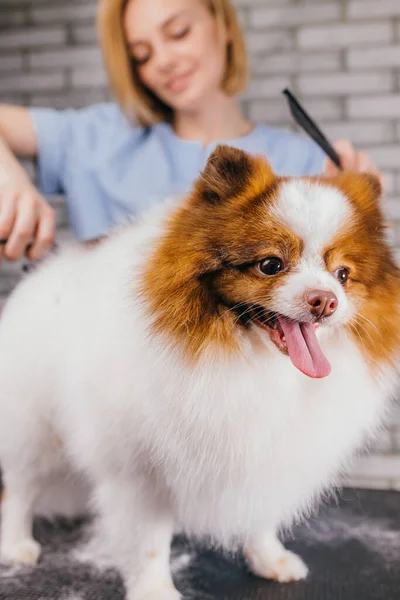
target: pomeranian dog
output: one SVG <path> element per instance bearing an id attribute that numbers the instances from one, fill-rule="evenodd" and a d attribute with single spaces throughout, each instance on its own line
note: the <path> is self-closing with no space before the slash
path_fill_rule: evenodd
<path id="1" fill-rule="evenodd" d="M 277 532 L 305 514 L 334 482 L 357 447 L 372 439 L 381 424 L 397 388 L 400 344 L 400 275 L 388 244 L 380 206 L 381 186 L 376 176 L 344 172 L 333 179 L 277 177 L 264 159 L 227 146 L 218 146 L 186 198 L 154 208 L 136 223 L 120 229 L 95 248 L 72 247 L 49 259 L 18 286 L 5 307 L 0 326 L 0 457 L 7 493 L 2 505 L 1 560 L 33 564 L 40 556 L 40 546 L 32 537 L 32 518 L 39 498 L 53 477 L 88 481 L 97 518 L 97 535 L 123 575 L 129 600 L 178 600 L 170 572 L 169 559 L 171 538 L 176 524 L 190 534 L 208 538 L 226 549 L 241 548 L 254 574 L 284 582 L 306 577 L 308 567 L 278 541 Z"/>

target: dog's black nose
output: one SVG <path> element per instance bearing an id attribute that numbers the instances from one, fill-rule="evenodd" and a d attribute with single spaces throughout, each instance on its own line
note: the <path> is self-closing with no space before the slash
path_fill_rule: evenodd
<path id="1" fill-rule="evenodd" d="M 319 320 L 320 319 L 331 316 L 336 311 L 338 304 L 338 300 L 336 296 L 333 292 L 314 289 L 305 291 L 304 298 L 313 316 Z"/>

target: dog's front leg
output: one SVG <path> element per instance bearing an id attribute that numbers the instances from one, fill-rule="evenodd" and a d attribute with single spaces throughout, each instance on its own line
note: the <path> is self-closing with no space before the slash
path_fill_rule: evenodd
<path id="1" fill-rule="evenodd" d="M 1 516 L 0 559 L 10 563 L 29 565 L 34 565 L 38 561 L 41 549 L 40 545 L 33 537 L 33 515 L 35 502 L 39 494 L 41 482 L 38 474 L 31 467 L 31 472 L 15 467 L 13 471 L 9 469 L 6 475 L 7 489 L 2 495 Z"/>
<path id="2" fill-rule="evenodd" d="M 254 574 L 267 579 L 272 579 L 281 582 L 299 581 L 307 577 L 308 569 L 300 557 L 285 548 L 278 538 L 273 529 L 259 534 L 254 535 L 251 541 L 244 549 L 244 553 L 251 570 Z"/>
<path id="3" fill-rule="evenodd" d="M 111 552 L 113 560 L 122 573 L 127 592 L 127 600 L 177 600 L 181 598 L 172 581 L 169 562 L 171 541 L 173 530 L 173 517 L 167 494 L 160 492 L 145 478 L 141 477 L 130 480 L 114 478 L 98 485 L 95 492 L 95 500 L 99 514 L 100 534 L 108 545 L 108 552 Z"/>

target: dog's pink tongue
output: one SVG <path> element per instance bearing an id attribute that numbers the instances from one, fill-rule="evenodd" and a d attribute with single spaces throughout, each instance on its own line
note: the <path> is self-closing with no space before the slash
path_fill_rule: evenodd
<path id="1" fill-rule="evenodd" d="M 317 339 L 315 329 L 313 323 L 300 323 L 279 318 L 279 322 L 285 336 L 288 349 L 289 356 L 294 366 L 309 377 L 318 378 L 326 377 L 331 372 L 331 367 L 329 362 L 323 353 Z"/>

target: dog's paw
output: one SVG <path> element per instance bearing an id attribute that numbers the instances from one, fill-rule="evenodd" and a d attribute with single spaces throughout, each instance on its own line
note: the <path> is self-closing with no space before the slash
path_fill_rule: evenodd
<path id="1" fill-rule="evenodd" d="M 41 551 L 41 547 L 39 543 L 32 539 L 27 538 L 15 544 L 1 548 L 1 561 L 11 564 L 16 564 L 30 566 L 36 565 L 39 559 Z"/>
<path id="2" fill-rule="evenodd" d="M 260 552 L 247 552 L 247 558 L 250 568 L 255 575 L 267 579 L 275 580 L 279 582 L 288 582 L 299 581 L 306 578 L 308 573 L 308 568 L 298 555 L 284 549 L 284 551 L 276 556 L 266 555 Z"/>
<path id="3" fill-rule="evenodd" d="M 74 561 L 85 564 L 89 564 L 101 570 L 112 568 L 117 566 L 115 561 L 106 550 L 101 542 L 94 543 L 91 541 L 76 548 L 70 553 Z"/>

